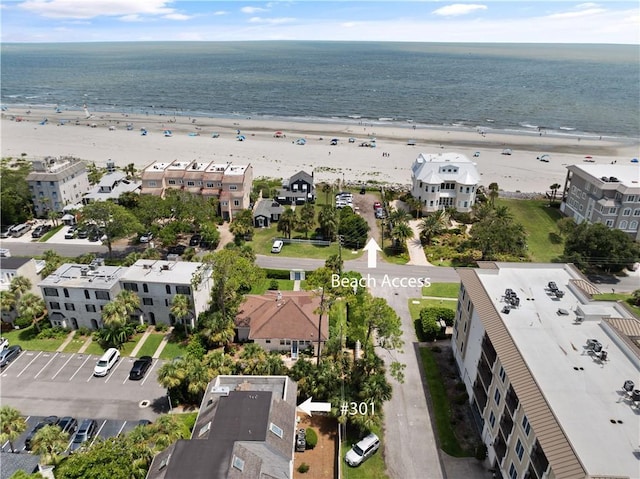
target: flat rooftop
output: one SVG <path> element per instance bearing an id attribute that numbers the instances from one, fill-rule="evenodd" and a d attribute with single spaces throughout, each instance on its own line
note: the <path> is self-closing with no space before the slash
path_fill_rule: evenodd
<path id="1" fill-rule="evenodd" d="M 178 161 L 176 160 L 169 165 L 167 169 L 170 170 L 184 170 L 188 167 L 191 162 L 192 161 Z"/>
<path id="2" fill-rule="evenodd" d="M 420 161 L 421 160 L 427 162 L 433 162 L 438 163 L 442 162 L 473 163 L 472 161 L 463 154 L 454 152 L 449 152 L 447 153 L 420 153 L 416 161 Z"/>
<path id="3" fill-rule="evenodd" d="M 510 288 L 518 295 L 520 302 L 518 307 L 500 315 L 507 329 L 578 457 L 591 476 L 640 477 L 640 411 L 631 407 L 621 391 L 624 380 L 633 380 L 637 389 L 640 385 L 640 361 L 624 342 L 619 339 L 602 318 L 619 318 L 629 316 L 614 302 L 587 302 L 580 290 L 572 291 L 569 287 L 570 282 L 580 282 L 584 279 L 569 265 L 498 263 L 498 269 L 479 269 L 475 271 L 498 312 L 503 311 L 505 289 Z M 608 354 L 607 360 L 602 362 L 589 353 L 586 346 L 589 339 L 597 339 Z M 566 294 L 559 299 L 549 293 L 548 282 L 553 282 Z"/>
<path id="4" fill-rule="evenodd" d="M 225 176 L 238 175 L 243 175 L 247 169 L 249 165 L 228 165 L 228 167 L 225 172 Z"/>
<path id="5" fill-rule="evenodd" d="M 210 164 L 209 164 L 206 170 L 208 172 L 215 172 L 224 173 L 227 168 L 230 164 L 231 163 L 212 163 Z"/>
<path id="6" fill-rule="evenodd" d="M 617 185 L 621 185 L 630 188 L 640 188 L 640 164 L 578 164 L 574 165 L 570 165 L 570 169 L 581 170 L 597 179 L 614 177 L 619 181 L 616 182 L 603 182 L 603 185 L 611 187 Z"/>
<path id="7" fill-rule="evenodd" d="M 126 268 L 126 272 L 121 276 L 121 281 L 156 283 L 185 284 L 190 285 L 194 273 L 202 267 L 204 263 L 198 262 L 166 261 L 167 260 L 143 260 L 136 261 L 132 266 Z"/>
<path id="8" fill-rule="evenodd" d="M 163 162 L 155 162 L 145 168 L 145 171 L 164 171 L 170 164 L 171 163 Z"/>
<path id="9" fill-rule="evenodd" d="M 38 284 L 39 286 L 64 287 L 85 287 L 93 289 L 110 289 L 119 279 L 127 269 L 126 267 L 112 266 L 98 266 L 92 269 L 89 265 L 83 264 L 73 264 L 65 263 L 54 272 Z"/>

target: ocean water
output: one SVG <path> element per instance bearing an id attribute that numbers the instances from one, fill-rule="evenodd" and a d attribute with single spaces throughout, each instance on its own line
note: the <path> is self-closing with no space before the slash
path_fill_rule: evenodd
<path id="1" fill-rule="evenodd" d="M 315 42 L 145 42 L 137 43 L 29 44 L 1 44 L 1 106 L 58 106 L 63 110 L 81 110 L 84 103 L 92 112 L 103 111 L 159 113 L 190 116 L 287 118 L 299 120 L 348 121 L 471 128 L 536 131 L 540 127 L 562 134 L 640 137 L 640 63 L 638 46 L 612 45 L 441 44 L 425 43 Z"/>

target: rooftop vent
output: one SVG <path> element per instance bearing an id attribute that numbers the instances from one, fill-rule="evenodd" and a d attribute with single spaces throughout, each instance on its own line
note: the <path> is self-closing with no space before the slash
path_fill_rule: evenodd
<path id="1" fill-rule="evenodd" d="M 601 180 L 604 182 L 608 182 L 609 181 L 608 177 L 603 176 L 602 178 L 601 176 Z"/>
<path id="2" fill-rule="evenodd" d="M 610 178 L 609 176 L 609 182 L 619 182 L 619 179 L 616 177 L 611 176 Z"/>
<path id="3" fill-rule="evenodd" d="M 211 394 L 215 394 L 221 396 L 228 396 L 230 391 L 229 387 L 225 386 L 217 386 L 212 388 L 210 392 Z"/>

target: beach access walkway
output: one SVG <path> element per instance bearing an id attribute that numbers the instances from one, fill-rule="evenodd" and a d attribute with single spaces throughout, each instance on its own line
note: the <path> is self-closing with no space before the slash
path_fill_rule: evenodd
<path id="1" fill-rule="evenodd" d="M 412 220 L 408 222 L 414 234 L 413 237 L 407 240 L 407 247 L 410 259 L 407 264 L 411 265 L 428 266 L 432 266 L 427 259 L 422 245 L 420 239 L 420 232 L 419 228 L 420 220 Z"/>

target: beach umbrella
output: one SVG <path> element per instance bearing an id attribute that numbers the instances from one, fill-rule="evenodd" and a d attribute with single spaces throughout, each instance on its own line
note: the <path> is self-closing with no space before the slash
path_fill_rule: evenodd
<path id="1" fill-rule="evenodd" d="M 638 158 L 634 158 L 630 161 L 633 163 L 637 163 L 639 162 Z"/>
<path id="2" fill-rule="evenodd" d="M 236 139 L 239 141 L 244 141 L 246 139 L 244 135 L 237 135 Z"/>
<path id="3" fill-rule="evenodd" d="M 164 130 L 164 136 L 167 137 L 171 137 L 172 135 L 172 131 L 170 130 Z"/>
<path id="4" fill-rule="evenodd" d="M 279 138 L 283 136 L 283 132 L 281 131 L 277 131 L 274 133 L 274 137 L 275 137 Z"/>
<path id="5" fill-rule="evenodd" d="M 296 141 L 296 144 L 300 145 L 304 145 L 306 144 L 306 140 L 302 138 L 301 138 Z"/>

